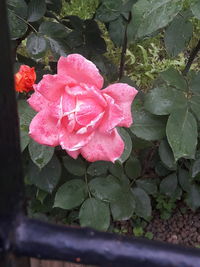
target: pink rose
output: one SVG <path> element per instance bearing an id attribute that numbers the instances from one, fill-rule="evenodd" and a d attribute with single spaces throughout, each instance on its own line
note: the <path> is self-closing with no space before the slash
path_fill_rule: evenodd
<path id="1" fill-rule="evenodd" d="M 126 84 L 120 83 L 113 84 L 102 90 L 103 82 L 103 78 L 94 64 L 79 54 L 72 54 L 66 57 L 61 57 L 58 62 L 58 74 L 54 75 L 44 75 L 42 80 L 36 85 L 34 85 L 35 93 L 27 100 L 32 108 L 39 112 L 33 119 L 30 125 L 30 136 L 38 143 L 51 146 L 61 145 L 71 157 L 76 158 L 80 154 L 90 162 L 101 160 L 113 162 L 120 157 L 124 149 L 124 143 L 117 131 L 115 127 L 120 126 L 129 127 L 132 123 L 131 108 L 131 104 L 137 93 L 136 89 Z"/>

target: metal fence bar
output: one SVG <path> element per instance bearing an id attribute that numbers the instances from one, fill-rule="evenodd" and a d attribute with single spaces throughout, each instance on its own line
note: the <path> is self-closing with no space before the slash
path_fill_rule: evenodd
<path id="1" fill-rule="evenodd" d="M 7 24 L 5 0 L 0 0 L 0 51 L 1 55 L 0 68 L 0 216 L 10 216 L 12 210 L 12 215 L 14 214 L 14 210 L 18 212 L 21 208 L 23 197 L 23 178 L 21 160 L 20 161 L 21 156 L 19 138 L 19 132 L 17 111 L 16 98 L 14 87 L 12 67 L 10 47 L 10 43 Z"/>
<path id="2" fill-rule="evenodd" d="M 29 219 L 24 219 L 20 224 L 16 230 L 15 242 L 13 245 L 13 249 L 16 254 L 45 259 L 63 260 L 77 263 L 97 265 L 105 267 L 109 266 L 120 267 L 120 266 L 127 267 L 131 266 L 138 267 L 200 267 L 200 253 L 198 249 L 192 249 L 184 248 L 174 245 L 159 242 L 151 241 L 144 239 L 129 238 L 118 235 L 100 232 L 85 228 L 84 229 L 61 226 L 57 226 L 52 224 Z"/>
<path id="3" fill-rule="evenodd" d="M 161 266 L 170 267 L 174 266 L 179 267 L 196 267 L 200 266 L 200 252 L 196 249 L 188 249 L 173 245 L 150 241 L 124 237 L 106 233 L 102 233 L 89 229 L 82 229 L 58 226 L 26 218 L 23 213 L 23 204 L 24 202 L 22 169 L 20 157 L 19 134 L 16 103 L 13 81 L 12 66 L 10 56 L 10 50 L 6 11 L 5 0 L 0 0 L 0 51 L 1 55 L 0 74 L 0 266 L 6 267 L 8 254 L 46 259 L 51 259 L 64 260 L 78 263 L 93 264 L 103 266 L 113 266 L 156 267 Z"/>
<path id="4" fill-rule="evenodd" d="M 23 182 L 22 167 L 20 159 L 21 153 L 20 154 L 19 134 L 16 99 L 14 88 L 11 57 L 10 48 L 10 43 L 7 23 L 6 8 L 5 0 L 0 0 L 0 56 L 1 61 L 0 68 L 0 266 L 6 267 L 15 265 L 18 266 L 15 257 L 10 257 L 9 253 L 11 244 L 10 238 L 15 230 L 16 220 L 18 216 L 22 211 L 23 199 Z"/>

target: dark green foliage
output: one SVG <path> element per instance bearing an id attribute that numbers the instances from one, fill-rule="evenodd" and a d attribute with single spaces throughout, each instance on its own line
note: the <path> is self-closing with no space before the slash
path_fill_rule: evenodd
<path id="1" fill-rule="evenodd" d="M 176 56 L 186 48 L 186 46 L 191 38 L 192 37 L 193 29 L 192 23 L 188 20 L 188 13 L 185 14 L 179 13 L 173 20 L 167 28 L 165 32 L 164 41 L 165 39 L 165 44 L 167 51 L 170 55 L 175 57 Z M 177 30 L 178 27 L 178 32 Z"/>
<path id="2" fill-rule="evenodd" d="M 145 69 L 149 63 L 147 54 L 142 46 L 149 37 L 149 45 L 153 42 L 150 38 L 155 35 L 161 44 L 156 60 L 160 61 L 168 55 L 175 58 L 183 52 L 182 57 L 186 56 L 185 60 L 193 61 L 190 56 L 192 48 L 195 48 L 194 30 L 198 28 L 197 21 L 200 17 L 200 4 L 199 0 L 191 0 L 187 7 L 182 0 L 101 0 L 95 12 L 87 19 L 83 19 L 75 14 L 67 14 L 61 15 L 63 0 L 32 0 L 28 1 L 20 0 L 7 0 L 10 30 L 14 53 L 13 61 L 17 61 L 15 65 L 17 70 L 22 63 L 35 67 L 37 74 L 37 83 L 45 73 L 56 73 L 56 63 L 60 56 L 66 56 L 71 53 L 79 53 L 94 62 L 104 77 L 104 87 L 113 82 L 124 82 L 136 87 L 140 91 L 132 105 L 133 123 L 129 129 L 121 127 L 117 129 L 125 144 L 124 152 L 118 160 L 114 163 L 99 161 L 91 163 L 86 161 L 80 156 L 75 160 L 70 157 L 59 147 L 54 148 L 40 145 L 31 140 L 28 134 L 30 123 L 35 114 L 26 101 L 27 95 L 19 94 L 18 99 L 18 105 L 20 124 L 21 147 L 24 166 L 26 187 L 29 192 L 29 215 L 34 216 L 53 217 L 66 223 L 92 227 L 106 231 L 113 222 L 127 220 L 149 220 L 153 208 L 159 210 L 163 219 L 169 218 L 176 205 L 176 200 L 183 200 L 193 211 L 200 207 L 200 186 L 199 128 L 200 114 L 200 73 L 195 64 L 192 71 L 183 72 L 183 66 L 177 64 L 163 68 L 158 77 L 153 83 L 153 87 L 144 92 L 137 85 L 137 79 L 133 81 L 126 74 L 131 72 L 125 63 L 130 59 L 131 52 L 125 57 L 127 48 L 141 49 L 145 64 L 141 65 L 140 74 L 145 73 L 150 80 L 157 76 Z M 114 47 L 121 50 L 120 66 L 116 66 L 108 55 L 113 53 Z M 135 225 L 134 230 L 135 235 L 142 235 L 143 228 Z M 134 62 L 132 70 L 133 76 L 136 70 Z M 193 43 L 188 44 L 192 37 Z M 137 60 L 137 55 L 131 55 Z"/>

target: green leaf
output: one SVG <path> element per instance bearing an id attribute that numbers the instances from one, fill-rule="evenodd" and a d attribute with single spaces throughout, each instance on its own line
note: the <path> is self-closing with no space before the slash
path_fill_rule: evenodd
<path id="1" fill-rule="evenodd" d="M 132 151 L 132 141 L 130 136 L 126 130 L 122 128 L 117 128 L 118 132 L 122 138 L 124 142 L 125 145 L 123 154 L 121 156 L 117 161 L 121 162 L 119 163 L 124 163 L 129 157 Z"/>
<path id="2" fill-rule="evenodd" d="M 81 159 L 80 157 L 77 159 L 76 160 L 68 156 L 64 157 L 63 158 L 63 162 L 64 166 L 67 170 L 70 173 L 76 176 L 83 176 L 86 172 L 86 162 Z"/>
<path id="3" fill-rule="evenodd" d="M 48 194 L 48 193 L 42 190 L 38 189 L 37 192 L 36 196 L 37 200 L 38 200 L 43 204 L 44 201 Z"/>
<path id="4" fill-rule="evenodd" d="M 42 23 L 39 28 L 39 32 L 42 34 L 52 38 L 59 38 L 57 39 L 65 38 L 69 32 L 65 26 L 59 23 L 48 21 L 46 21 Z"/>
<path id="5" fill-rule="evenodd" d="M 199 0 L 191 0 L 191 9 L 194 16 L 198 19 L 200 19 L 200 4 Z"/>
<path id="6" fill-rule="evenodd" d="M 27 5 L 25 1 L 23 0 L 7 0 L 6 3 L 7 1 L 7 5 L 8 9 L 14 11 L 18 16 L 19 14 L 22 18 L 26 18 L 27 16 Z"/>
<path id="7" fill-rule="evenodd" d="M 189 172 L 183 169 L 179 169 L 178 176 L 178 180 L 181 187 L 184 191 L 189 192 L 190 190 L 191 185 L 190 180 L 190 176 Z"/>
<path id="8" fill-rule="evenodd" d="M 144 236 L 144 231 L 142 227 L 143 226 L 137 226 L 133 228 L 133 233 L 135 237 L 140 237 Z"/>
<path id="9" fill-rule="evenodd" d="M 102 175 L 107 174 L 109 165 L 109 163 L 105 161 L 97 161 L 92 163 L 91 163 L 88 168 L 87 171 L 88 174 L 94 177 L 94 176 L 98 176 Z"/>
<path id="10" fill-rule="evenodd" d="M 182 1 L 180 0 L 139 0 L 133 5 L 132 10 L 132 18 L 131 22 L 128 27 L 128 31 L 129 39 L 133 40 L 147 36 L 160 29 L 168 25 L 182 8 Z"/>
<path id="11" fill-rule="evenodd" d="M 160 184 L 160 193 L 164 194 L 170 197 L 175 191 L 177 187 L 177 184 L 178 182 L 176 173 L 173 173 L 163 179 Z"/>
<path id="12" fill-rule="evenodd" d="M 157 161 L 159 162 L 156 162 L 155 169 L 156 174 L 159 176 L 163 177 L 169 174 L 170 172 L 170 170 L 165 167 L 161 161 Z"/>
<path id="13" fill-rule="evenodd" d="M 153 146 L 153 142 L 144 140 L 144 139 L 139 138 L 133 134 L 132 133 L 131 139 L 132 137 L 132 141 L 134 145 L 134 150 L 140 150 L 145 149 L 149 147 L 152 147 Z"/>
<path id="14" fill-rule="evenodd" d="M 20 128 L 20 140 L 21 152 L 23 152 L 28 145 L 30 140 L 29 134 L 28 133 L 28 129 L 27 131 L 23 130 Z"/>
<path id="15" fill-rule="evenodd" d="M 22 20 L 20 19 L 18 15 L 17 15 L 12 11 L 8 10 L 8 19 L 9 23 L 10 35 L 11 39 L 14 40 L 21 38 L 26 32 L 28 28 L 27 24 Z"/>
<path id="16" fill-rule="evenodd" d="M 114 221 L 118 221 L 127 220 L 131 218 L 135 209 L 135 200 L 132 193 L 129 191 L 125 192 L 122 192 L 121 197 L 119 198 L 114 202 L 113 202 L 110 204 L 112 216 Z"/>
<path id="17" fill-rule="evenodd" d="M 115 64 L 109 59 L 102 55 L 99 55 L 99 54 L 92 57 L 92 61 L 97 67 L 100 71 L 100 72 L 103 76 L 107 78 L 107 83 L 110 83 L 116 81 L 118 76 L 118 70 Z"/>
<path id="18" fill-rule="evenodd" d="M 152 141 L 162 139 L 165 135 L 166 120 L 165 118 L 153 115 L 148 112 L 144 110 L 141 109 L 137 111 L 133 111 L 134 121 L 133 125 L 129 129 L 138 137 L 145 140 Z"/>
<path id="19" fill-rule="evenodd" d="M 136 203 L 136 207 L 135 211 L 136 215 L 145 219 L 146 219 L 151 216 L 152 209 L 151 204 L 151 203 L 150 199 L 148 195 L 143 189 L 137 187 L 133 189 L 132 188 L 133 195 L 135 199 Z"/>
<path id="20" fill-rule="evenodd" d="M 162 140 L 159 147 L 159 154 L 163 164 L 170 170 L 176 170 L 177 166 L 176 165 L 175 159 L 172 151 L 171 148 L 166 140 Z"/>
<path id="21" fill-rule="evenodd" d="M 200 72 L 195 72 L 197 73 L 193 73 L 192 79 L 190 80 L 189 85 L 190 88 L 195 95 L 200 94 Z"/>
<path id="22" fill-rule="evenodd" d="M 70 210 L 81 205 L 81 204 L 85 199 L 87 196 L 87 190 L 86 185 L 83 180 L 78 179 L 74 179 L 65 183 L 60 187 L 59 187 L 57 192 L 56 193 L 55 198 L 54 207 L 58 207 L 63 209 Z"/>
<path id="23" fill-rule="evenodd" d="M 171 194 L 170 198 L 173 200 L 181 200 L 182 194 L 182 190 L 180 186 L 178 184 L 176 188 L 176 190 L 172 193 L 174 194 Z"/>
<path id="24" fill-rule="evenodd" d="M 104 203 L 101 201 L 94 198 L 90 198 L 86 200 L 85 201 L 81 207 L 80 210 L 79 214 L 80 224 L 83 227 L 91 227 L 101 231 L 106 231 L 108 228 L 110 224 L 110 213 L 108 204 Z"/>
<path id="25" fill-rule="evenodd" d="M 48 45 L 47 46 L 47 41 L 44 37 L 34 34 L 36 33 L 32 33 L 28 36 L 26 46 L 27 50 L 31 57 L 38 59 L 43 57 L 45 55 Z"/>
<path id="26" fill-rule="evenodd" d="M 200 115 L 199 117 L 200 111 L 200 72 L 194 73 L 196 72 L 191 73 L 193 74 L 191 80 L 189 82 L 189 87 L 191 90 L 193 94 L 189 100 L 190 106 L 192 110 L 196 116 L 197 119 L 200 120 Z"/>
<path id="27" fill-rule="evenodd" d="M 39 188 L 47 192 L 51 193 L 58 183 L 61 173 L 61 166 L 59 161 L 55 155 L 54 155 L 51 160 L 45 167 L 41 169 L 39 168 L 31 161 L 30 162 L 27 175 L 28 179 L 31 183 L 35 185 Z"/>
<path id="28" fill-rule="evenodd" d="M 146 179 L 140 179 L 136 180 L 136 183 L 138 187 L 142 189 L 148 194 L 149 194 L 153 195 L 157 193 L 157 184 L 155 179 L 148 178 Z"/>
<path id="29" fill-rule="evenodd" d="M 114 162 L 116 163 L 110 163 L 109 166 L 109 171 L 112 175 L 116 177 L 121 178 L 122 174 L 124 173 L 123 170 L 123 165 L 122 165 L 118 162 Z"/>
<path id="30" fill-rule="evenodd" d="M 194 95 L 189 99 L 190 107 L 192 111 L 195 115 L 199 122 L 200 120 L 200 96 L 198 95 Z"/>
<path id="31" fill-rule="evenodd" d="M 109 22 L 114 20 L 118 18 L 120 15 L 122 5 L 122 1 L 120 0 L 114 0 L 116 1 L 110 0 L 104 0 L 100 6 L 97 10 L 96 13 L 96 19 L 97 19 L 103 22 Z"/>
<path id="32" fill-rule="evenodd" d="M 46 2 L 48 10 L 52 10 L 54 12 L 59 14 L 62 8 L 62 0 L 46 0 Z"/>
<path id="33" fill-rule="evenodd" d="M 165 71 L 161 72 L 160 75 L 160 76 L 168 85 L 173 86 L 183 91 L 188 91 L 188 88 L 187 83 L 185 79 L 177 70 L 172 67 L 171 67 Z"/>
<path id="34" fill-rule="evenodd" d="M 44 15 L 46 11 L 46 5 L 45 0 L 31 0 L 28 5 L 28 21 L 30 22 L 34 22 L 42 18 Z"/>
<path id="35" fill-rule="evenodd" d="M 69 47 L 67 43 L 67 37 L 69 32 L 65 26 L 59 23 L 47 21 L 41 24 L 39 28 L 39 33 L 48 39 L 50 47 L 53 53 L 59 57 L 60 56 L 66 56 L 69 52 Z"/>
<path id="36" fill-rule="evenodd" d="M 67 37 L 67 43 L 70 48 L 73 49 L 82 45 L 83 45 L 84 41 L 83 35 L 82 32 L 78 31 L 73 31 L 69 33 Z"/>
<path id="37" fill-rule="evenodd" d="M 64 16 L 66 17 L 62 18 L 62 23 L 68 27 L 69 28 L 76 31 L 82 32 L 84 29 L 84 21 L 79 17 L 74 15 L 70 15 L 68 16 Z"/>
<path id="38" fill-rule="evenodd" d="M 168 141 L 172 149 L 175 159 L 176 160 L 177 160 L 182 157 L 187 158 L 194 158 L 196 149 L 198 132 L 197 134 L 197 124 L 196 120 L 191 112 L 188 111 L 188 109 L 178 109 L 173 112 L 169 117 L 167 124 L 166 130 Z"/>
<path id="39" fill-rule="evenodd" d="M 18 103 L 18 110 L 20 122 L 20 137 L 21 151 L 22 151 L 26 148 L 29 143 L 30 139 L 28 132 L 29 132 L 29 126 L 32 119 L 36 113 L 33 111 L 25 100 L 19 100 Z"/>
<path id="40" fill-rule="evenodd" d="M 18 110 L 20 121 L 20 125 L 23 125 L 29 127 L 31 121 L 36 114 L 36 113 L 29 105 L 26 100 L 19 100 L 18 103 Z"/>
<path id="41" fill-rule="evenodd" d="M 117 178 L 118 182 L 122 187 L 125 186 L 125 187 L 129 186 L 130 182 L 129 178 L 123 173 L 122 174 L 122 175 L 118 177 Z"/>
<path id="42" fill-rule="evenodd" d="M 33 162 L 41 169 L 50 161 L 53 156 L 54 152 L 54 147 L 51 147 L 43 145 L 37 143 L 33 140 L 31 139 L 28 147 L 30 156 Z"/>
<path id="43" fill-rule="evenodd" d="M 170 55 L 174 57 L 176 56 L 185 49 L 188 43 L 192 36 L 193 31 L 193 27 L 191 22 L 187 20 L 187 18 L 181 14 L 178 14 L 167 28 L 165 32 L 164 38 L 165 44 L 167 51 Z"/>
<path id="44" fill-rule="evenodd" d="M 191 185 L 191 186 L 187 196 L 186 202 L 189 207 L 194 211 L 198 208 L 200 207 L 200 189 L 198 185 L 195 184 Z"/>
<path id="45" fill-rule="evenodd" d="M 192 178 L 193 178 L 200 173 L 200 158 L 198 159 L 196 159 L 192 165 L 192 169 L 191 172 Z"/>
<path id="46" fill-rule="evenodd" d="M 134 179 L 138 178 L 141 174 L 141 168 L 142 170 L 140 162 L 136 157 L 132 157 L 134 158 L 130 158 L 126 161 L 125 166 L 125 172 L 128 177 L 132 179 Z"/>
<path id="47" fill-rule="evenodd" d="M 115 177 L 114 177 L 110 175 L 108 177 L 104 178 L 105 177 L 100 177 L 92 179 L 89 183 L 88 185 L 91 193 L 94 197 L 99 199 L 103 201 L 110 202 L 117 201 L 121 196 L 121 188 Z"/>
<path id="48" fill-rule="evenodd" d="M 122 16 L 120 16 L 115 20 L 110 22 L 109 25 L 109 33 L 110 37 L 114 44 L 120 47 L 123 43 L 124 42 L 125 26 L 126 25 L 124 20 Z"/>
<path id="49" fill-rule="evenodd" d="M 177 90 L 170 87 L 158 87 L 160 88 L 155 88 L 149 91 L 145 97 L 145 103 L 144 105 L 147 110 L 151 113 L 157 115 L 165 115 L 169 114 L 175 109 L 183 107 L 187 105 L 187 100 L 183 92 Z"/>
<path id="50" fill-rule="evenodd" d="M 101 33 L 102 34 L 96 21 L 91 19 L 92 20 L 86 20 L 84 24 L 85 24 L 85 28 L 84 32 L 85 36 L 85 44 L 88 50 L 94 54 L 102 54 L 106 52 L 106 45 L 105 40 L 101 37 Z"/>
<path id="51" fill-rule="evenodd" d="M 26 21 L 27 13 L 27 5 L 25 1 L 23 0 L 20 1 L 16 0 L 9 0 L 7 1 L 8 13 L 8 17 L 10 32 L 11 39 L 14 40 L 19 38 L 23 36 L 26 32 L 28 28 Z"/>

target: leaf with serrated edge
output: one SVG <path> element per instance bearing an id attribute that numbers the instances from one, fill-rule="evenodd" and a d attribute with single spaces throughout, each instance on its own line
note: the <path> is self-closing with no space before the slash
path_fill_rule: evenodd
<path id="1" fill-rule="evenodd" d="M 79 217 L 80 223 L 82 227 L 91 227 L 101 231 L 106 231 L 108 228 L 110 224 L 110 213 L 108 204 L 94 198 L 90 198 L 86 200 L 85 201 L 82 205 L 79 212 Z"/>
<path id="2" fill-rule="evenodd" d="M 80 179 L 74 179 L 65 183 L 60 187 L 56 193 L 54 207 L 58 207 L 63 209 L 70 210 L 81 205 L 85 199 L 87 195 L 86 184 Z"/>
<path id="3" fill-rule="evenodd" d="M 191 158 L 192 160 L 195 156 L 196 147 L 197 143 L 197 138 L 198 134 L 197 129 L 197 123 L 195 118 L 191 112 L 186 108 L 187 109 L 180 109 L 176 110 L 170 115 L 167 123 L 166 132 L 168 140 L 169 143 L 172 149 L 175 159 L 176 160 L 177 160 L 182 157 L 187 158 Z"/>

